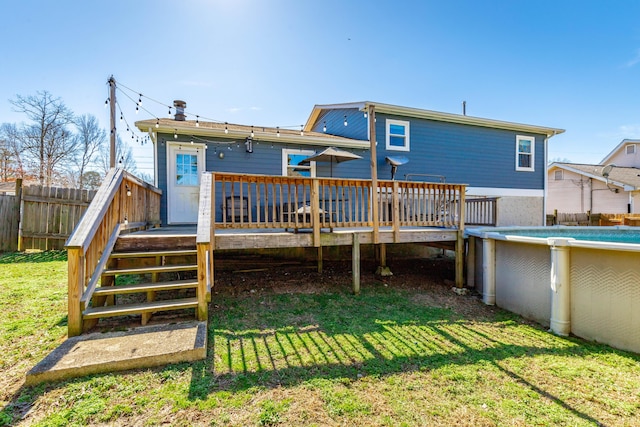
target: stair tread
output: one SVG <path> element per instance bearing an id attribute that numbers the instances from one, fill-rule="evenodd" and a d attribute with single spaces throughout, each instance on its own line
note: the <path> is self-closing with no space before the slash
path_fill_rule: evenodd
<path id="1" fill-rule="evenodd" d="M 184 309 L 197 307 L 198 303 L 197 298 L 185 298 L 179 299 L 147 302 L 132 304 L 127 304 L 98 307 L 88 307 L 83 313 L 84 319 L 91 319 L 103 317 L 118 316 L 133 314 L 139 314 L 149 312 Z"/>
<path id="2" fill-rule="evenodd" d="M 123 259 L 126 258 L 139 258 L 161 256 L 176 256 L 197 255 L 197 249 L 190 249 L 188 250 L 167 250 L 151 251 L 139 252 L 141 251 L 133 252 L 115 252 L 110 255 L 111 258 Z"/>
<path id="3" fill-rule="evenodd" d="M 178 280 L 175 281 L 143 283 L 130 285 L 121 285 L 100 287 L 95 290 L 93 294 L 94 296 L 103 295 L 108 295 L 132 293 L 149 291 L 172 290 L 179 289 L 196 288 L 199 282 L 192 280 Z"/>
<path id="4" fill-rule="evenodd" d="M 181 264 L 179 265 L 148 266 L 140 267 L 136 267 L 120 269 L 107 269 L 103 271 L 102 275 L 129 274 L 158 273 L 166 272 L 189 271 L 193 270 L 197 270 L 197 264 Z"/>

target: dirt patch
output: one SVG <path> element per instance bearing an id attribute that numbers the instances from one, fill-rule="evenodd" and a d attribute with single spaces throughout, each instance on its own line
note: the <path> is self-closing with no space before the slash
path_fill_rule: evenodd
<path id="1" fill-rule="evenodd" d="M 493 309 L 479 302 L 479 295 L 470 290 L 469 294 L 461 296 L 452 291 L 452 285 L 455 278 L 455 264 L 452 258 L 441 257 L 430 259 L 397 260 L 388 264 L 394 274 L 385 278 L 375 274 L 377 265 L 373 262 L 363 262 L 361 268 L 361 290 L 365 291 L 368 286 L 383 286 L 393 289 L 409 290 L 414 293 L 413 299 L 417 303 L 427 306 L 448 308 L 470 318 L 484 318 L 492 315 Z M 298 293 L 309 294 L 328 292 L 350 292 L 352 285 L 351 262 L 340 261 L 324 262 L 322 273 L 317 272 L 317 265 L 295 265 L 279 266 L 261 271 L 246 271 L 246 266 L 238 265 L 236 269 L 230 268 L 216 272 L 214 293 L 221 296 L 250 297 L 266 294 Z"/>

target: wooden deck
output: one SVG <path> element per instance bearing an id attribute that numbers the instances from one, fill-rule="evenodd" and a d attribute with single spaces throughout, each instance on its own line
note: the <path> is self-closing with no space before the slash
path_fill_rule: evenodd
<path id="1" fill-rule="evenodd" d="M 186 304 L 195 309 L 197 320 L 206 321 L 214 282 L 214 258 L 216 251 L 276 248 L 318 248 L 318 261 L 321 266 L 323 247 L 346 246 L 351 248 L 353 265 L 353 291 L 358 294 L 360 286 L 360 245 L 376 245 L 381 265 L 386 267 L 386 245 L 410 243 L 428 244 L 456 250 L 456 286 L 463 287 L 463 269 L 465 213 L 465 185 L 400 181 L 376 181 L 353 179 L 292 177 L 205 172 L 201 178 L 197 226 L 179 226 L 148 228 L 159 224 L 160 191 L 121 170 L 111 170 L 82 220 L 66 244 L 69 255 L 69 336 L 78 335 L 98 317 L 126 313 L 140 313 L 144 325 L 155 311 L 184 308 L 185 301 L 156 302 L 155 292 L 172 286 L 157 285 L 156 280 L 164 271 L 197 271 L 197 282 L 184 285 L 195 290 L 195 297 Z M 138 271 L 152 274 L 152 282 L 135 288 L 115 286 L 114 277 L 119 274 L 134 274 Z M 147 302 L 118 309 L 115 295 L 134 292 L 147 293 Z"/>

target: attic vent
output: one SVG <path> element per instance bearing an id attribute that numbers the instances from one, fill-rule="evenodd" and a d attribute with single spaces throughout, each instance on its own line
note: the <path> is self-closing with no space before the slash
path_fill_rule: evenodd
<path id="1" fill-rule="evenodd" d="M 629 144 L 627 145 L 626 146 L 626 154 L 635 154 L 636 150 L 636 145 L 634 144 Z"/>
<path id="2" fill-rule="evenodd" d="M 174 100 L 174 102 L 173 102 L 176 112 L 174 117 L 176 121 L 185 121 L 186 117 L 184 111 L 187 105 L 185 101 L 178 100 Z"/>
<path id="3" fill-rule="evenodd" d="M 554 174 L 554 180 L 558 181 L 563 180 L 563 170 L 556 170 Z"/>

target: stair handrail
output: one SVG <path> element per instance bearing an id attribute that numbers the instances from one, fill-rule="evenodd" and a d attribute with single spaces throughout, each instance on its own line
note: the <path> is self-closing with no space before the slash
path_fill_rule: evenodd
<path id="1" fill-rule="evenodd" d="M 83 327 L 82 312 L 86 307 L 103 269 L 120 230 L 145 227 L 150 223 L 159 223 L 159 205 L 162 191 L 121 169 L 112 168 L 108 172 L 103 182 L 82 218 L 65 244 L 68 256 L 68 336 L 80 335 Z"/>

